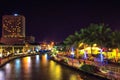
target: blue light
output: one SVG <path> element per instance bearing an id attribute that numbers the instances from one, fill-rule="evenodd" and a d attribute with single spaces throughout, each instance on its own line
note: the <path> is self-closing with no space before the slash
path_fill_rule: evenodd
<path id="1" fill-rule="evenodd" d="M 72 46 L 71 51 L 71 57 L 74 58 L 74 48 Z"/>
<path id="2" fill-rule="evenodd" d="M 39 50 L 40 49 L 36 48 L 36 51 L 39 52 Z"/>
<path id="3" fill-rule="evenodd" d="M 85 50 L 84 55 L 84 59 L 87 59 L 87 52 Z"/>
<path id="4" fill-rule="evenodd" d="M 104 58 L 102 52 L 102 48 L 100 51 L 100 60 L 102 63 Z"/>
<path id="5" fill-rule="evenodd" d="M 21 65 L 20 60 L 21 59 L 16 59 L 15 63 L 15 67 L 17 72 L 19 71 Z"/>
<path id="6" fill-rule="evenodd" d="M 18 14 L 14 14 L 14 16 L 18 16 Z"/>
<path id="7" fill-rule="evenodd" d="M 40 60 L 39 55 L 36 55 L 36 61 L 38 64 Z"/>

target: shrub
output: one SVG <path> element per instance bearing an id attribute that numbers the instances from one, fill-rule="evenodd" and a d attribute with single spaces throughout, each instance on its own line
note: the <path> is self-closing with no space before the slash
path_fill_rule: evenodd
<path id="1" fill-rule="evenodd" d="M 93 73 L 98 72 L 99 71 L 98 67 L 91 65 L 84 64 L 84 65 L 80 67 L 80 69 L 86 72 Z"/>

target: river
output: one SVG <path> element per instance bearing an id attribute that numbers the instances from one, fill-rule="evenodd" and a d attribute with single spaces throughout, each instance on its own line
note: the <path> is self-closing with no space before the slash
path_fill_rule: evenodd
<path id="1" fill-rule="evenodd" d="M 0 80 L 101 80 L 93 76 L 87 75 L 83 73 L 79 73 L 70 69 L 65 66 L 63 66 L 51 60 L 49 60 L 49 58 L 46 53 L 45 55 L 38 55 L 25 57 L 17 59 L 14 60 L 9 63 L 7 63 L 4 67 L 0 68 Z"/>

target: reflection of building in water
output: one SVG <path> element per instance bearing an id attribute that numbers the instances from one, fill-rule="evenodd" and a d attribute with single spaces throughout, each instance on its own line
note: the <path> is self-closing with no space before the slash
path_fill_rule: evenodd
<path id="1" fill-rule="evenodd" d="M 31 61 L 31 57 L 26 57 L 22 59 L 22 63 L 24 64 L 23 67 L 24 67 L 23 70 L 24 68 L 23 72 L 26 73 L 31 73 L 31 65 L 32 67 Z"/>
<path id="2" fill-rule="evenodd" d="M 43 65 L 44 66 L 48 65 L 47 64 L 47 60 L 48 60 L 47 58 L 47 54 L 45 54 L 45 55 L 41 57 Z"/>

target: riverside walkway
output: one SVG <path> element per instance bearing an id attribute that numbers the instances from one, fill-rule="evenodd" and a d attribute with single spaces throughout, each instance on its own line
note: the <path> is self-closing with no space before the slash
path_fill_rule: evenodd
<path id="1" fill-rule="evenodd" d="M 38 53 L 34 54 L 22 54 L 10 56 L 3 58 L 1 58 L 0 63 L 0 67 L 4 66 L 5 64 L 14 59 L 23 57 L 28 56 L 37 55 Z"/>
<path id="2" fill-rule="evenodd" d="M 68 65 L 73 67 L 78 68 L 83 64 L 85 63 L 85 64 L 97 66 L 99 69 L 101 71 L 96 74 L 102 77 L 104 77 L 111 80 L 120 80 L 120 66 L 113 64 L 106 64 L 104 65 L 98 62 L 86 60 L 80 59 L 75 59 L 61 56 L 58 57 L 56 57 L 56 61 L 57 59 L 58 61 L 62 59 L 65 59 L 63 60 L 67 59 L 67 63 Z"/>
<path id="3" fill-rule="evenodd" d="M 100 63 L 92 61 L 80 59 L 74 59 L 66 57 L 62 56 L 60 56 L 56 58 L 57 61 L 58 59 L 58 61 L 62 59 L 66 59 L 67 58 L 68 62 L 67 60 L 68 65 L 76 68 L 79 68 L 83 63 L 96 66 L 100 68 L 101 72 L 98 73 L 98 75 L 109 79 L 112 80 L 120 80 L 120 66 L 112 64 L 102 65 Z M 37 55 L 35 54 L 19 54 L 21 55 L 17 55 L 8 57 L 1 59 L 1 62 L 0 67 L 4 66 L 5 64 L 14 59 L 23 57 L 28 56 Z"/>

